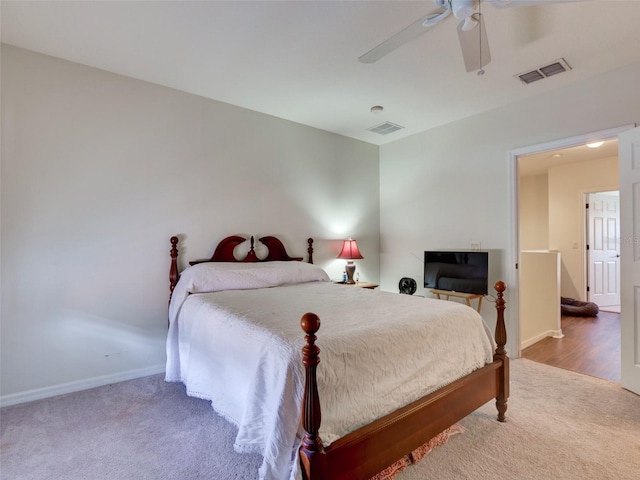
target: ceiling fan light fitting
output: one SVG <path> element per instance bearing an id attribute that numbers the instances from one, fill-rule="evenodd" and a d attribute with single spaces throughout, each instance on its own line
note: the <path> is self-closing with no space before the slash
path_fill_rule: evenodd
<path id="1" fill-rule="evenodd" d="M 452 0 L 451 6 L 454 16 L 460 20 L 465 20 L 472 16 L 476 13 L 479 2 L 476 0 Z"/>

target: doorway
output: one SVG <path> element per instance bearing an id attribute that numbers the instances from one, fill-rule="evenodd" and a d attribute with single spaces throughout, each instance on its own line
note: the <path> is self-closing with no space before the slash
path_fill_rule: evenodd
<path id="1" fill-rule="evenodd" d="M 563 295 L 587 301 L 587 238 L 585 234 L 587 220 L 584 214 L 585 193 L 617 190 L 619 181 L 617 153 L 617 135 L 632 127 L 628 126 L 529 147 L 510 152 L 514 175 L 514 225 L 513 240 L 516 266 L 520 264 L 522 250 L 559 251 L 561 258 L 561 289 Z M 604 141 L 605 150 L 588 154 L 589 149 L 585 145 L 597 138 L 611 141 Z M 612 167 L 607 175 L 598 171 L 598 161 L 594 160 L 595 155 L 606 158 L 613 157 L 606 162 Z M 532 199 L 538 216 L 532 219 L 523 217 L 524 210 L 532 208 L 532 203 L 525 204 Z M 518 337 L 520 352 L 523 347 L 523 326 L 519 325 Z M 531 187 L 536 184 L 547 188 L 531 194 Z M 516 270 L 516 283 L 521 286 L 522 271 Z M 525 179 L 530 171 L 534 171 L 534 179 Z M 584 158 L 576 158 L 574 154 L 581 150 Z M 522 199 L 528 187 L 529 199 Z M 550 337 L 544 340 L 561 342 Z M 534 233 L 533 237 L 527 237 L 527 232 Z M 519 319 L 524 318 L 519 308 Z M 518 308 L 523 304 L 518 299 Z M 522 297 L 523 292 L 517 294 Z"/>

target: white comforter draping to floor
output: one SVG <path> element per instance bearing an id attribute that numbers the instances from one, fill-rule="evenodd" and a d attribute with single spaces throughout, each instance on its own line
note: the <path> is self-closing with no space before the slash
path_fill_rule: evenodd
<path id="1" fill-rule="evenodd" d="M 210 400 L 215 410 L 239 427 L 235 448 L 239 452 L 253 451 L 265 456 L 259 478 L 269 480 L 283 480 L 295 474 L 301 429 L 300 419 L 304 374 L 301 358 L 304 335 L 300 327 L 300 317 L 307 312 L 317 313 L 321 320 L 317 343 L 321 350 L 318 378 L 322 410 L 321 438 L 327 444 L 351 431 L 424 395 L 492 361 L 493 345 L 485 323 L 475 310 L 457 303 L 362 289 L 318 281 L 242 290 L 227 290 L 187 295 L 189 291 L 201 291 L 191 280 L 190 286 L 177 285 L 171 310 L 172 317 L 167 346 L 167 381 L 183 381 L 189 395 Z M 261 284 L 253 276 L 248 285 Z"/>

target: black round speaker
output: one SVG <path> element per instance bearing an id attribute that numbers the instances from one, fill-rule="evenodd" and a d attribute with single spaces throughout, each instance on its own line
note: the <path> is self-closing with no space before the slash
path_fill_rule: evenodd
<path id="1" fill-rule="evenodd" d="M 415 280 L 411 278 L 407 277 L 402 277 L 399 282 L 399 293 L 404 294 L 413 295 L 416 291 L 417 285 Z"/>

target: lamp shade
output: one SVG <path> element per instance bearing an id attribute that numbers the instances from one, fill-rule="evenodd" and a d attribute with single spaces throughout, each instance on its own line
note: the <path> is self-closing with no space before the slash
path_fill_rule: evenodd
<path id="1" fill-rule="evenodd" d="M 350 260 L 357 259 L 362 259 L 363 257 L 360 252 L 357 245 L 356 241 L 350 238 L 344 241 L 341 251 L 337 258 L 340 259 Z"/>

